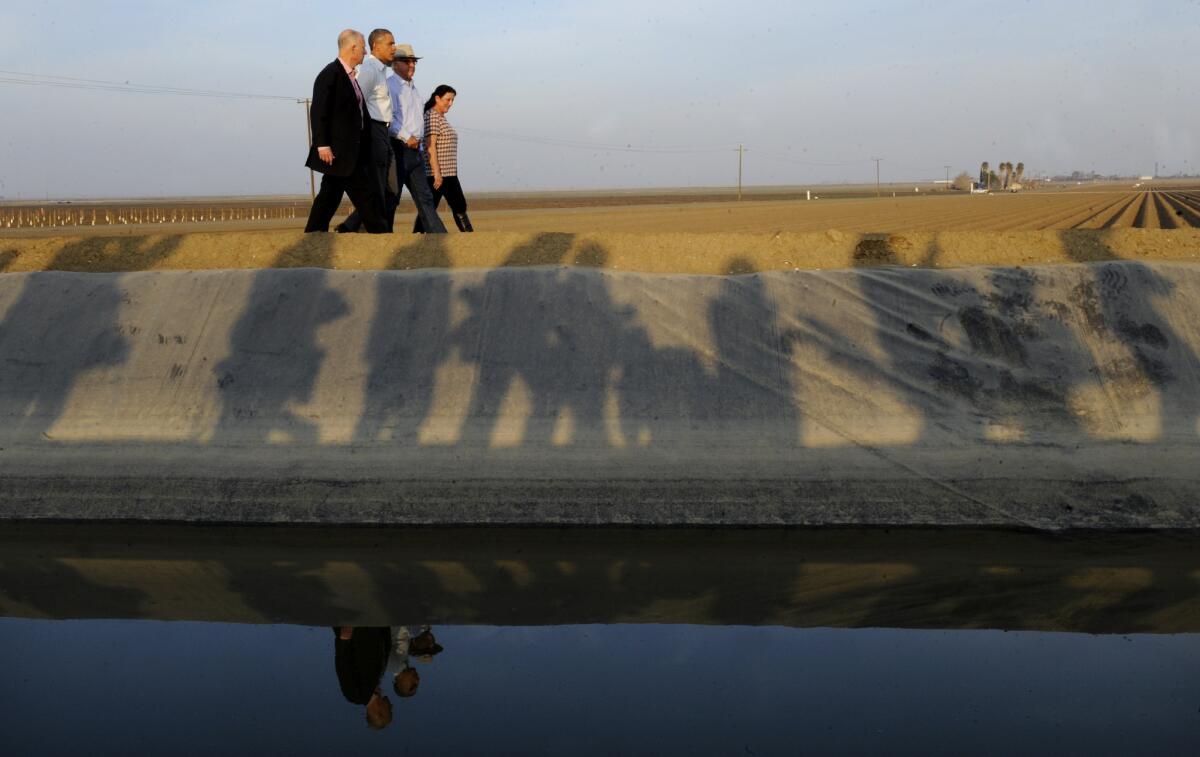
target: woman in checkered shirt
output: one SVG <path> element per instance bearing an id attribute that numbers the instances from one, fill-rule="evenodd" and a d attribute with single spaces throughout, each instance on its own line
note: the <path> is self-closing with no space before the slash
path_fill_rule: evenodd
<path id="1" fill-rule="evenodd" d="M 457 176 L 457 134 L 445 117 L 455 101 L 456 91 L 452 86 L 442 84 L 437 87 L 425 105 L 424 122 L 424 150 L 426 174 L 433 193 L 435 211 L 444 196 L 451 209 L 455 223 L 461 232 L 470 232 L 474 230 L 467 214 L 467 203 Z M 424 231 L 419 215 L 413 231 L 419 233 Z"/>

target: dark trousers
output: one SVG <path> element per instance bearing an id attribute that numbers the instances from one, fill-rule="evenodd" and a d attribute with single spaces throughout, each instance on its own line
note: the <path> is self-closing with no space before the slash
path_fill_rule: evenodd
<path id="1" fill-rule="evenodd" d="M 423 158 L 418 150 L 410 148 L 399 140 L 390 140 L 392 152 L 394 156 L 397 175 L 397 191 L 393 193 L 386 189 L 383 209 L 384 222 L 387 226 L 389 231 L 393 230 L 395 213 L 399 205 L 404 187 L 408 188 L 417 210 L 417 218 L 422 227 L 432 229 L 433 233 L 445 233 L 446 229 L 436 212 L 432 191 L 425 178 Z M 358 231 L 361 225 L 357 209 L 340 225 L 339 230 L 350 232 Z"/>
<path id="2" fill-rule="evenodd" d="M 351 176 L 338 176 L 323 174 L 319 191 L 314 199 L 304 232 L 327 232 L 331 221 L 336 213 L 344 195 L 348 195 L 361 217 L 361 224 L 369 233 L 384 233 L 388 230 L 384 220 L 382 197 L 375 192 L 372 166 L 369 130 L 364 130 L 359 159 Z"/>
<path id="3" fill-rule="evenodd" d="M 407 187 L 417 209 L 417 219 L 424 231 L 435 233 L 446 233 L 446 228 L 437 214 L 433 193 L 425 175 L 424 162 L 421 152 L 393 139 L 397 165 L 397 176 L 400 185 Z M 400 198 L 398 193 L 396 199 L 397 206 Z M 394 215 L 395 205 L 392 209 Z"/>
<path id="4" fill-rule="evenodd" d="M 438 188 L 433 188 L 433 176 L 426 176 L 426 180 L 432 194 L 434 211 L 440 206 L 441 199 L 445 198 L 453 214 L 457 216 L 467 213 L 467 202 L 457 176 L 447 176 L 443 177 L 442 185 Z M 414 233 L 424 232 L 422 219 L 419 215 L 414 225 Z"/>
<path id="5" fill-rule="evenodd" d="M 365 134 L 370 147 L 370 155 L 366 162 L 364 172 L 386 233 L 392 231 L 393 207 L 392 194 L 388 187 L 388 179 L 393 158 L 390 138 L 387 125 L 379 122 L 369 121 Z M 360 211 L 361 205 L 354 201 L 355 208 L 339 227 L 338 231 L 356 232 L 367 226 Z"/>

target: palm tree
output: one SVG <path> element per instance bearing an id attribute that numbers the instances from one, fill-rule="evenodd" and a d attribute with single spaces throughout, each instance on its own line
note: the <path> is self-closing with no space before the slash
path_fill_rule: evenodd
<path id="1" fill-rule="evenodd" d="M 1023 162 L 1018 162 L 1016 168 L 1016 172 L 1015 183 L 1021 183 L 1023 178 L 1025 167 Z"/>
<path id="2" fill-rule="evenodd" d="M 989 163 L 985 161 L 981 163 L 979 185 L 983 186 L 987 185 L 990 189 L 989 176 L 990 176 L 989 169 Z"/>

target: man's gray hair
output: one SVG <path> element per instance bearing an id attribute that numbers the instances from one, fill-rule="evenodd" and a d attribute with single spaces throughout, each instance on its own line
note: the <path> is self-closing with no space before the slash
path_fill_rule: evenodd
<path id="1" fill-rule="evenodd" d="M 352 29 L 345 29 L 338 36 L 338 47 L 339 51 L 347 48 L 355 41 L 361 41 L 364 39 L 362 33 Z"/>
<path id="2" fill-rule="evenodd" d="M 385 35 L 393 35 L 388 29 L 382 28 L 376 28 L 369 34 L 367 44 L 370 49 L 374 49 L 376 42 Z"/>

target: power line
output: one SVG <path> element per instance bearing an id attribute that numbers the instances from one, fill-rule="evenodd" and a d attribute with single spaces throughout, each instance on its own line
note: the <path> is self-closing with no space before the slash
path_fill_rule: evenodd
<path id="1" fill-rule="evenodd" d="M 621 152 L 675 154 L 701 154 L 737 151 L 737 148 L 722 148 L 710 147 L 700 148 L 678 147 L 657 147 L 633 145 L 615 145 L 574 140 L 517 134 L 466 127 L 456 127 L 457 131 L 470 133 L 489 138 L 552 146 L 607 152 Z"/>
<path id="2" fill-rule="evenodd" d="M 869 159 L 861 159 L 846 161 L 827 162 L 817 161 L 811 161 L 796 159 L 779 152 L 763 152 L 760 148 L 759 154 L 771 157 L 776 160 L 811 167 L 842 167 L 863 165 L 869 162 Z"/>
<path id="3" fill-rule="evenodd" d="M 0 84 L 151 95 L 165 95 L 301 103 L 306 103 L 305 99 L 288 96 L 189 88 L 38 74 L 14 71 L 0 70 Z M 599 152 L 620 153 L 694 155 L 739 152 L 739 169 L 744 148 L 660 146 L 626 144 L 620 145 L 464 127 L 458 127 L 460 131 L 488 138 L 537 145 Z M 812 161 L 795 158 L 785 153 L 759 150 L 759 154 L 774 160 L 809 167 L 824 167 L 835 168 L 861 165 L 875 159 L 878 185 L 878 162 L 875 158 L 846 161 Z"/>
<path id="4" fill-rule="evenodd" d="M 97 91 L 106 91 L 136 94 L 172 95 L 236 99 L 249 99 L 288 102 L 305 102 L 304 98 L 202 89 L 195 89 L 46 75 L 0 70 L 0 84 L 6 84 Z M 516 134 L 464 127 L 458 127 L 460 131 L 473 133 L 484 137 L 544 145 L 609 152 L 655 153 L 670 154 L 696 154 L 725 152 L 736 148 L 701 148 L 637 146 L 630 144 L 616 145 Z"/>
<path id="5" fill-rule="evenodd" d="M 139 94 L 172 95 L 215 98 L 240 99 L 295 102 L 297 98 L 273 95 L 234 92 L 206 89 L 198 89 L 142 84 L 46 75 L 0 70 L 0 83 L 30 86 Z"/>
<path id="6" fill-rule="evenodd" d="M 187 88 L 39 74 L 4 70 L 0 70 L 0 84 L 5 84 L 138 94 L 169 95 L 304 103 L 305 99 L 287 96 Z M 739 150 L 733 147 L 702 147 L 656 146 L 627 144 L 621 145 L 540 136 L 466 127 L 456 127 L 461 131 L 487 138 L 592 151 L 659 154 L 712 154 Z M 866 159 L 833 162 L 800 160 L 780 153 L 759 153 L 794 164 L 815 167 L 845 167 L 863 164 Z"/>

